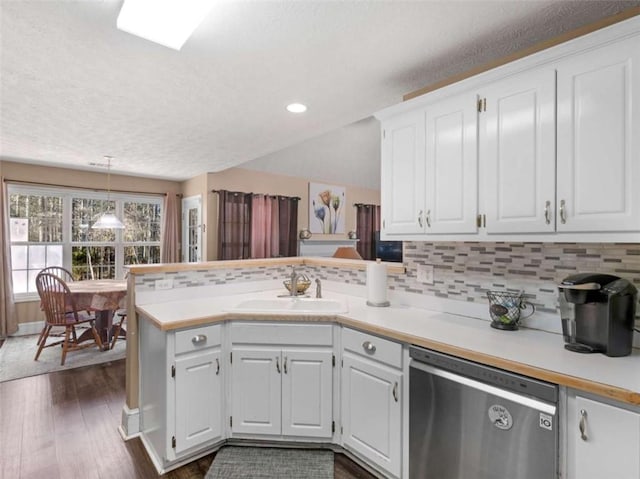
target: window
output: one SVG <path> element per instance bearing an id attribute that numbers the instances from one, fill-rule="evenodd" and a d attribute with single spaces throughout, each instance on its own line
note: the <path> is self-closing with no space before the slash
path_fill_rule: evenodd
<path id="1" fill-rule="evenodd" d="M 17 185 L 9 185 L 9 206 L 13 285 L 16 298 L 29 299 L 36 296 L 35 277 L 42 268 L 49 266 L 63 266 L 71 271 L 76 279 L 110 279 L 123 277 L 125 265 L 153 263 L 160 263 L 160 238 L 162 207 L 162 198 L 158 197 L 111 194 L 110 201 L 105 194 L 67 189 L 40 188 Z M 113 211 L 124 221 L 125 230 L 91 229 L 92 225 L 101 213 L 108 210 Z"/>

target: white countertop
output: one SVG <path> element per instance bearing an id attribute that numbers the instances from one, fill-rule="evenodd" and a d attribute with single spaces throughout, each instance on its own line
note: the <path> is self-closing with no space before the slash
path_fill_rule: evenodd
<path id="1" fill-rule="evenodd" d="M 137 306 L 138 311 L 163 331 L 232 319 L 316 321 L 333 321 L 411 344 L 419 345 L 559 384 L 588 391 L 636 405 L 640 404 L 640 351 L 635 348 L 630 356 L 613 358 L 600 354 L 585 355 L 564 350 L 562 335 L 522 328 L 517 331 L 504 331 L 491 328 L 489 321 L 392 303 L 390 307 L 380 308 L 367 306 L 364 298 L 326 291 L 324 297 L 348 303 L 348 312 L 338 314 L 260 313 L 236 312 L 232 310 L 241 302 L 250 299 L 273 298 L 282 293 L 282 289 L 270 291 L 180 299 Z"/>

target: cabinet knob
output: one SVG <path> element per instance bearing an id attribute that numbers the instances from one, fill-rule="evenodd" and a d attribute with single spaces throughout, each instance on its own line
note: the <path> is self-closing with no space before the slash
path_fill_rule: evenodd
<path id="1" fill-rule="evenodd" d="M 395 401 L 396 402 L 398 402 L 398 382 L 396 381 L 393 388 L 392 394 Z"/>
<path id="2" fill-rule="evenodd" d="M 426 218 L 426 221 L 427 227 L 431 228 L 431 209 L 427 210 L 425 218 Z"/>
<path id="3" fill-rule="evenodd" d="M 203 334 L 200 334 L 195 336 L 192 338 L 192 342 L 195 346 L 196 345 L 203 343 L 207 341 L 207 336 Z"/>
<path id="4" fill-rule="evenodd" d="M 220 359 L 216 358 L 216 373 L 214 374 L 219 375 L 220 371 L 220 365 L 219 360 Z"/>
<path id="5" fill-rule="evenodd" d="M 580 414 L 579 429 L 581 438 L 583 441 L 587 441 L 588 437 L 586 433 L 587 421 L 587 414 L 586 410 L 582 409 L 580 410 Z"/>
<path id="6" fill-rule="evenodd" d="M 419 212 L 418 219 L 418 223 L 421 229 L 423 226 L 423 222 L 422 218 L 423 212 L 421 209 Z"/>
<path id="7" fill-rule="evenodd" d="M 279 361 L 279 357 L 276 357 L 276 367 L 277 373 L 281 373 L 280 365 Z"/>
<path id="8" fill-rule="evenodd" d="M 364 350 L 367 354 L 374 354 L 376 350 L 376 346 L 372 343 L 370 341 L 367 341 L 363 342 L 362 346 Z"/>

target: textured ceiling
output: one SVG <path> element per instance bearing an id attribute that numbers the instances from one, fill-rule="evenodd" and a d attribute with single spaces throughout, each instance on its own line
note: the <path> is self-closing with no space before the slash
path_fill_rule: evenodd
<path id="1" fill-rule="evenodd" d="M 637 5 L 640 1 L 301 1 L 218 1 L 209 15 L 179 53 L 120 31 L 115 26 L 121 1 L 0 1 L 0 157 L 10 160 L 61 165 L 90 170 L 89 162 L 101 162 L 103 155 L 113 155 L 112 172 L 180 180 L 246 163 L 246 167 L 372 187 L 379 184 L 379 155 L 377 127 L 371 113 L 400 101 L 403 94 L 598 19 Z M 297 117 L 285 111 L 285 105 L 295 100 L 308 104 L 308 112 Z"/>

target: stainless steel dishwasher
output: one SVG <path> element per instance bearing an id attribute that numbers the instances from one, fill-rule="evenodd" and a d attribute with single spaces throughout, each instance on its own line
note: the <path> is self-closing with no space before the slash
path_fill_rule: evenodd
<path id="1" fill-rule="evenodd" d="M 558 389 L 556 385 L 418 347 L 411 346 L 410 380 L 409 473 L 410 479 L 556 479 L 558 475 Z"/>

